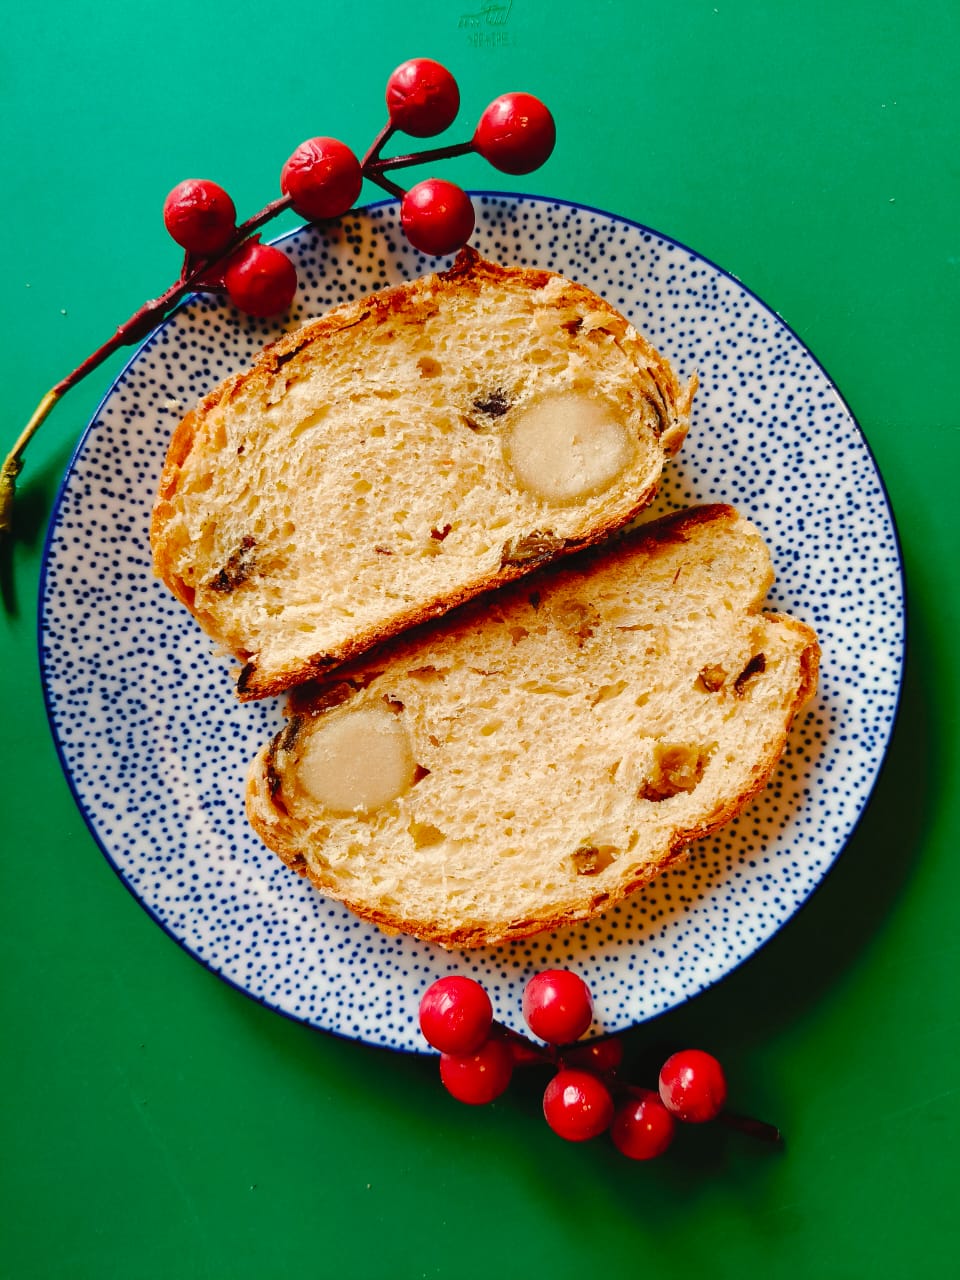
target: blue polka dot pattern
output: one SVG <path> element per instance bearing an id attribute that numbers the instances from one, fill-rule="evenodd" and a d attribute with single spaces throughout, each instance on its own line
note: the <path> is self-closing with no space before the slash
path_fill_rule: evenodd
<path id="1" fill-rule="evenodd" d="M 761 798 L 717 836 L 693 846 L 688 861 L 603 917 L 560 933 L 474 953 L 451 954 L 408 938 L 386 937 L 319 895 L 262 847 L 244 820 L 243 791 L 247 763 L 282 721 L 279 701 L 242 705 L 234 698 L 231 666 L 152 575 L 147 532 L 153 496 L 171 430 L 187 407 L 226 375 L 248 363 L 279 328 L 247 318 L 214 298 L 191 298 L 133 357 L 98 409 L 67 472 L 50 526 L 41 596 L 41 663 L 50 721 L 67 776 L 90 829 L 126 885 L 165 930 L 210 969 L 275 1010 L 332 1032 L 399 1049 L 424 1050 L 415 1019 L 420 995 L 433 979 L 450 971 L 474 975 L 490 990 L 497 1018 L 519 1030 L 522 985 L 540 968 L 567 964 L 582 973 L 595 995 L 597 1033 L 619 1030 L 659 1014 L 717 981 L 769 939 L 813 891 L 841 852 L 871 793 L 892 730 L 902 674 L 904 631 L 902 570 L 891 512 L 867 444 L 833 383 L 792 332 L 741 284 L 688 249 L 640 225 L 560 201 L 477 194 L 477 248 L 491 258 L 555 269 L 592 287 L 624 312 L 670 358 L 682 377 L 697 371 L 701 382 L 688 443 L 670 467 L 657 510 L 703 501 L 729 501 L 758 523 L 771 547 L 778 579 L 769 603 L 815 625 L 823 647 L 822 685 L 816 702 L 796 725 L 780 768 Z M 333 230 L 302 229 L 278 242 L 297 264 L 301 284 L 291 326 L 340 302 L 434 268 L 398 232 L 395 203 L 349 216 Z"/>

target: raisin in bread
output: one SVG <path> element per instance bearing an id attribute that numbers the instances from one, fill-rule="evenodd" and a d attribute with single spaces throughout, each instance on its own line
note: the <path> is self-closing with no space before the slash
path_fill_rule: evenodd
<path id="1" fill-rule="evenodd" d="M 268 348 L 250 370 L 227 380 L 189 413 L 172 436 L 150 528 L 155 570 L 209 634 L 244 662 L 237 689 L 241 699 L 260 698 L 321 674 L 377 642 L 570 551 L 595 543 L 633 518 L 655 495 L 665 460 L 680 447 L 688 427 L 694 379 L 682 386 L 668 364 L 614 308 L 585 288 L 546 271 L 498 266 L 465 249 L 451 270 L 347 303 Z"/>
<path id="2" fill-rule="evenodd" d="M 770 555 L 757 529 L 728 506 L 712 506 L 664 518 L 506 587 L 341 668 L 331 680 L 294 691 L 287 725 L 252 763 L 247 790 L 248 817 L 264 842 L 319 889 L 370 921 L 451 947 L 482 946 L 587 919 L 622 899 L 684 853 L 686 845 L 723 825 L 758 792 L 779 760 L 794 715 L 815 690 L 820 650 L 809 626 L 760 608 L 772 580 Z"/>

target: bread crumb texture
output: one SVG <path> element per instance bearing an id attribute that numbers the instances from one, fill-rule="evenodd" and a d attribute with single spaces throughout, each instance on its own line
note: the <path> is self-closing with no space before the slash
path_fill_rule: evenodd
<path id="1" fill-rule="evenodd" d="M 552 273 L 496 266 L 465 250 L 452 270 L 349 302 L 269 347 L 251 370 L 227 380 L 188 415 L 173 436 L 159 486 L 151 532 L 155 570 L 210 634 L 245 663 L 238 691 L 243 699 L 271 694 L 324 672 L 387 637 L 551 559 L 594 543 L 629 521 L 655 496 L 664 464 L 686 436 L 695 381 L 681 385 L 670 366 L 626 320 L 594 293 Z"/>
<path id="2" fill-rule="evenodd" d="M 255 759 L 249 777 L 247 813 L 263 840 L 318 887 L 367 919 L 453 948 L 494 944 L 589 918 L 636 890 L 698 839 L 725 823 L 762 788 L 782 752 L 791 721 L 816 688 L 819 651 L 813 631 L 788 617 L 760 612 L 772 579 L 770 556 L 756 527 L 728 507 L 716 506 L 667 517 L 485 597 L 340 669 L 335 680 L 294 692 L 287 726 Z M 325 802 L 324 768 L 330 768 L 335 804 Z M 366 760 L 377 779 L 365 783 Z"/>

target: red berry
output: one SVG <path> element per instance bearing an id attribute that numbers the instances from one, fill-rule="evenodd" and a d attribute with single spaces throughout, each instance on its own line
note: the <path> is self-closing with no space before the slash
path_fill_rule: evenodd
<path id="1" fill-rule="evenodd" d="M 556 1074 L 545 1090 L 543 1101 L 544 1116 L 550 1128 L 560 1136 L 570 1141 L 584 1141 L 597 1136 L 609 1127 L 614 1113 L 614 1105 L 609 1090 L 593 1073 L 578 1070 L 564 1069 Z"/>
<path id="2" fill-rule="evenodd" d="M 553 1045 L 570 1044 L 583 1035 L 590 1025 L 593 1014 L 590 992 L 583 980 L 576 974 L 567 970 L 547 970 L 537 975 L 528 982 L 524 992 L 522 1004 L 524 1018 L 532 1031 L 543 1040 Z"/>
<path id="3" fill-rule="evenodd" d="M 659 1080 L 659 1092 L 665 1106 L 680 1120 L 693 1123 L 702 1123 L 714 1119 L 723 1108 L 727 1093 L 725 1076 L 718 1060 L 704 1051 L 692 1049 L 678 1052 L 671 1056 L 661 1069 Z"/>
<path id="4" fill-rule="evenodd" d="M 498 1036 L 492 1036 L 476 1051 L 467 1055 L 442 1054 L 440 1060 L 440 1075 L 445 1088 L 458 1100 L 471 1105 L 482 1105 L 493 1101 L 505 1091 L 511 1080 L 513 1068 L 513 1058 L 506 1041 Z"/>
<path id="5" fill-rule="evenodd" d="M 490 103 L 483 113 L 475 131 L 473 142 L 476 150 L 498 170 L 511 174 L 525 174 L 541 166 L 550 155 L 555 145 L 556 135 L 555 123 L 549 109 L 538 99 L 526 92 L 506 93 Z"/>
<path id="6" fill-rule="evenodd" d="M 414 137 L 427 137 L 440 133 L 452 123 L 458 112 L 460 100 L 457 83 L 449 71 L 440 64 L 428 58 L 416 58 L 405 62 L 392 73 L 387 83 L 386 100 L 391 123 L 396 128 Z"/>
<path id="7" fill-rule="evenodd" d="M 675 1122 L 658 1095 L 652 1090 L 643 1090 L 616 1109 L 611 1130 L 612 1140 L 619 1151 L 630 1159 L 645 1160 L 659 1156 L 668 1148 L 674 1136 Z"/>
<path id="8" fill-rule="evenodd" d="M 336 218 L 347 212 L 357 200 L 362 186 L 362 173 L 360 163 L 350 148 L 335 138 L 315 137 L 302 142 L 287 160 L 281 172 L 281 191 L 290 198 L 295 212 L 311 220 Z"/>
<path id="9" fill-rule="evenodd" d="M 622 1064 L 624 1053 L 622 1041 L 613 1036 L 564 1050 L 563 1057 L 565 1065 L 579 1067 L 600 1074 L 616 1071 Z"/>
<path id="10" fill-rule="evenodd" d="M 423 253 L 439 256 L 447 255 L 459 249 L 469 240 L 475 225 L 475 214 L 469 198 L 461 188 L 444 180 L 428 179 L 412 187 L 404 196 L 401 207 L 401 222 L 405 233 L 411 244 Z"/>
<path id="11" fill-rule="evenodd" d="M 217 184 L 206 180 L 189 179 L 181 182 L 170 191 L 164 203 L 163 218 L 167 230 L 176 243 L 191 253 L 207 256 L 218 252 L 226 246 L 235 232 L 235 206 L 227 192 Z"/>
<path id="12" fill-rule="evenodd" d="M 297 271 L 288 257 L 275 247 L 249 241 L 230 261 L 224 274 L 224 283 L 231 302 L 239 309 L 253 316 L 266 317 L 285 311 L 291 303 L 297 288 Z"/>
<path id="13" fill-rule="evenodd" d="M 421 1031 L 430 1045 L 446 1054 L 463 1055 L 470 1054 L 478 1050 L 489 1034 L 492 1022 L 492 1006 L 488 996 L 479 983 L 467 977 L 453 975 L 438 980 L 429 987 L 422 998 L 419 1009 L 419 1020 Z"/>

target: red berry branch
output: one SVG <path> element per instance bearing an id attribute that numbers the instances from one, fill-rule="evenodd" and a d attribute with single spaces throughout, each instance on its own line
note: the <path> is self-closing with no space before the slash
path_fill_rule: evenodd
<path id="1" fill-rule="evenodd" d="M 726 1109 L 727 1083 L 719 1060 L 702 1050 L 684 1049 L 670 1056 L 660 1070 L 656 1089 L 639 1086 L 622 1079 L 623 1045 L 616 1037 L 577 1045 L 593 1020 L 593 1003 L 588 987 L 578 975 L 568 970 L 548 970 L 534 976 L 525 988 L 522 1005 L 524 1020 L 542 1045 L 493 1021 L 491 1000 L 478 982 L 466 977 L 452 975 L 434 982 L 423 995 L 419 1011 L 420 1029 L 429 1044 L 440 1051 L 440 1076 L 445 1087 L 457 1100 L 474 1105 L 490 1103 L 507 1090 L 516 1067 L 547 1066 L 552 1073 L 543 1095 L 543 1112 L 548 1127 L 567 1141 L 587 1141 L 608 1131 L 616 1148 L 629 1159 L 646 1160 L 663 1154 L 673 1141 L 677 1122 L 698 1124 L 716 1121 L 774 1145 L 783 1142 L 778 1128 Z"/>
<path id="2" fill-rule="evenodd" d="M 289 207 L 310 222 L 339 219 L 354 206 L 366 178 L 401 201 L 401 226 L 410 244 L 425 254 L 444 257 L 466 244 L 475 229 L 474 209 L 462 187 L 432 177 L 406 190 L 387 174 L 404 168 L 476 152 L 501 172 L 522 175 L 544 164 L 555 144 L 555 125 L 549 110 L 537 98 L 525 93 L 506 93 L 486 107 L 470 141 L 387 158 L 381 152 L 396 132 L 426 139 L 450 127 L 460 109 L 459 87 L 450 72 L 434 60 L 419 58 L 402 63 L 389 77 L 386 89 L 388 119 L 361 161 L 345 143 L 330 137 L 311 137 L 298 146 L 281 169 L 281 196 L 238 226 L 233 201 L 223 188 L 207 180 L 187 180 L 176 185 L 164 201 L 163 216 L 167 232 L 186 251 L 180 275 L 161 295 L 144 303 L 106 342 L 45 394 L 0 469 L 0 536 L 12 530 L 15 488 L 27 444 L 63 394 L 120 348 L 142 341 L 190 292 L 221 292 L 241 311 L 260 318 L 282 313 L 291 305 L 298 285 L 295 266 L 279 248 L 261 244 L 257 229 Z"/>

